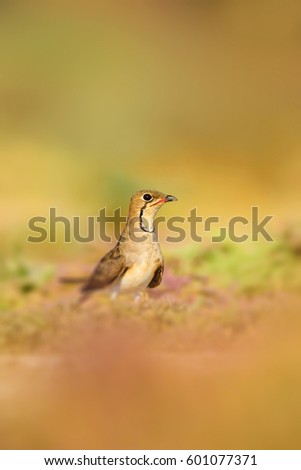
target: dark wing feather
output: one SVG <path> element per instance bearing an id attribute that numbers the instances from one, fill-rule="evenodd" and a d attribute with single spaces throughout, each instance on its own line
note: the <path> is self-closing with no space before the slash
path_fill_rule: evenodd
<path id="1" fill-rule="evenodd" d="M 148 286 L 148 288 L 152 288 L 156 287 L 161 284 L 162 278 L 163 278 L 164 266 L 163 261 L 162 264 L 157 268 L 151 281 Z"/>
<path id="2" fill-rule="evenodd" d="M 111 284 L 126 271 L 127 267 L 125 264 L 125 260 L 120 251 L 119 246 L 116 246 L 101 259 L 95 269 L 92 275 L 85 285 L 80 289 L 84 292 L 103 288 Z"/>

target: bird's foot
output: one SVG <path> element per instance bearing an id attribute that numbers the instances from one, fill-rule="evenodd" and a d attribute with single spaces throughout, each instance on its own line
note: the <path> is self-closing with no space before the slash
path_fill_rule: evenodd
<path id="1" fill-rule="evenodd" d="M 139 292 L 134 293 L 133 298 L 134 298 L 134 302 L 136 305 L 140 305 L 148 300 L 148 296 L 147 292 L 143 291 L 139 291 Z"/>

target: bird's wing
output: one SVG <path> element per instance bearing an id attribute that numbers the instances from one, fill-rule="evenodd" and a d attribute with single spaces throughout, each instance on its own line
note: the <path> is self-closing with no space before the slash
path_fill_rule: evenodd
<path id="1" fill-rule="evenodd" d="M 90 278 L 87 282 L 82 288 L 82 292 L 86 292 L 91 290 L 100 289 L 105 287 L 111 284 L 127 270 L 125 259 L 120 250 L 118 246 L 116 246 L 102 258 L 99 262 Z"/>
<path id="2" fill-rule="evenodd" d="M 164 265 L 163 260 L 162 262 L 158 267 L 156 270 L 152 279 L 148 286 L 148 288 L 152 288 L 156 287 L 161 284 L 162 278 L 163 277 Z"/>

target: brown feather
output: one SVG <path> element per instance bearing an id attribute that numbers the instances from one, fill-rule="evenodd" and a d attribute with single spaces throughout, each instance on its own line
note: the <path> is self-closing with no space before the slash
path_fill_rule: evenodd
<path id="1" fill-rule="evenodd" d="M 115 245 L 117 246 L 107 253 L 99 262 L 90 278 L 86 284 L 82 287 L 81 291 L 84 292 L 103 288 L 111 284 L 124 273 L 128 269 L 125 263 L 125 259 L 120 250 L 119 245 Z"/>
<path id="2" fill-rule="evenodd" d="M 161 284 L 163 276 L 164 268 L 164 264 L 162 263 L 156 270 L 154 274 L 153 278 L 150 283 L 149 282 L 148 288 L 154 288 Z"/>

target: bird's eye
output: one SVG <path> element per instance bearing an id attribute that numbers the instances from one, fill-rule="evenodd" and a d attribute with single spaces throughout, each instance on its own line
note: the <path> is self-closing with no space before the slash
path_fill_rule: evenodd
<path id="1" fill-rule="evenodd" d="M 146 201 L 150 201 L 154 198 L 150 195 L 152 194 L 146 193 L 143 195 L 143 200 Z"/>

